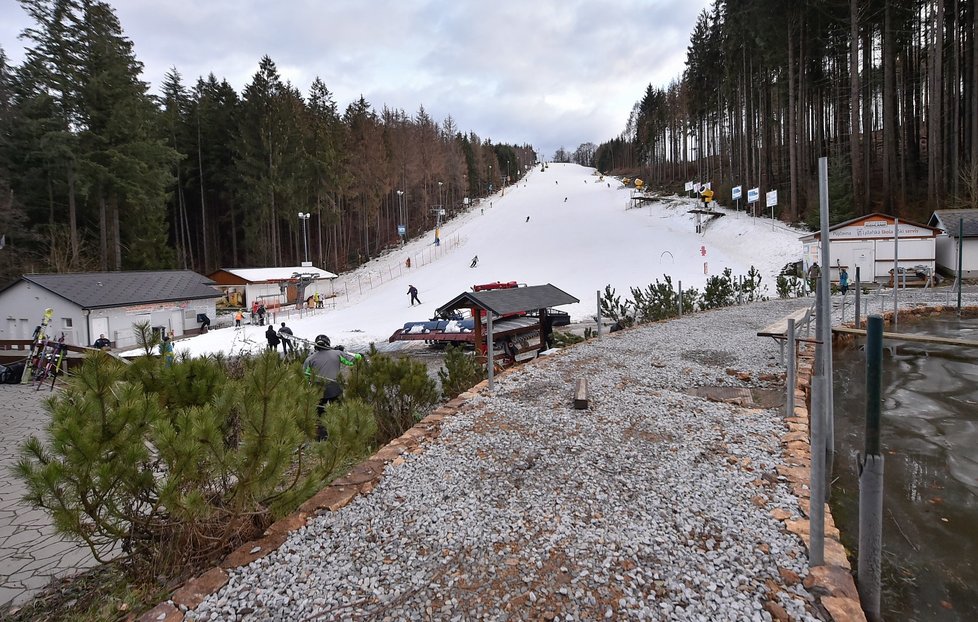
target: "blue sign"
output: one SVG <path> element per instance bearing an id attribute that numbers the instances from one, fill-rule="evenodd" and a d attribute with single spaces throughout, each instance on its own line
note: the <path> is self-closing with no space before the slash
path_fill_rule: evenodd
<path id="1" fill-rule="evenodd" d="M 398 225 L 397 229 L 398 233 L 398 235 L 402 237 L 405 236 L 406 232 L 406 227 L 403 225 Z"/>
<path id="2" fill-rule="evenodd" d="M 753 188 L 748 190 L 748 202 L 751 203 L 757 202 L 759 199 L 759 188 Z"/>
<path id="3" fill-rule="evenodd" d="M 742 195 L 742 186 L 736 186 L 732 188 L 732 199 L 735 200 L 740 199 Z"/>

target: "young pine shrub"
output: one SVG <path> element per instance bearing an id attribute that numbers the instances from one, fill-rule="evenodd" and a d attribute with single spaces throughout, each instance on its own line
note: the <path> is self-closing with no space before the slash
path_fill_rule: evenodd
<path id="1" fill-rule="evenodd" d="M 620 324 L 622 328 L 634 325 L 635 318 L 631 311 L 633 303 L 627 300 L 623 303 L 620 296 L 616 296 L 616 292 L 610 285 L 606 285 L 604 292 L 600 300 L 601 317 L 610 319 L 614 323 Z"/>
<path id="2" fill-rule="evenodd" d="M 372 346 L 368 357 L 353 368 L 346 378 L 346 396 L 359 399 L 373 407 L 377 430 L 375 441 L 379 444 L 384 444 L 401 435 L 419 421 L 438 400 L 437 384 L 427 374 L 425 364 L 406 358 L 393 358 L 379 353 Z"/>
<path id="3" fill-rule="evenodd" d="M 445 349 L 444 367 L 438 370 L 438 375 L 442 389 L 442 398 L 451 399 L 480 382 L 485 376 L 485 367 L 479 363 L 473 353 L 466 352 L 461 346 L 450 345 Z"/>
<path id="4" fill-rule="evenodd" d="M 725 268 L 722 275 L 715 275 L 708 278 L 700 305 L 702 310 L 714 309 L 732 305 L 735 299 L 735 291 L 732 282 L 732 270 L 729 268 Z"/>
<path id="5" fill-rule="evenodd" d="M 749 270 L 747 276 L 737 286 L 737 290 L 742 303 L 747 303 L 765 300 L 763 292 L 766 288 L 762 289 L 761 285 L 762 279 L 760 272 L 756 267 L 752 265 Z"/>
<path id="6" fill-rule="evenodd" d="M 59 532 L 86 543 L 98 561 L 114 560 L 136 576 L 179 579 L 217 560 L 240 543 L 259 536 L 270 523 L 291 511 L 337 474 L 353 457 L 364 453 L 375 432 L 371 411 L 357 402 L 332 410 L 328 418 L 329 442 L 315 443 L 318 388 L 308 385 L 298 365 L 282 365 L 274 352 L 244 361 L 241 379 L 226 378 L 219 361 L 200 359 L 177 363 L 157 375 L 131 371 L 100 351 L 89 356 L 60 394 L 46 403 L 52 418 L 43 441 L 33 436 L 22 446 L 17 471 L 26 484 L 29 501 L 50 513 Z"/>

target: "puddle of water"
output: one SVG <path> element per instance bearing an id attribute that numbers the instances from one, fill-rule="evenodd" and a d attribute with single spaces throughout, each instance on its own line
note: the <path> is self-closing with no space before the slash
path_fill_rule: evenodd
<path id="1" fill-rule="evenodd" d="M 885 458 L 883 613 L 887 620 L 978 620 L 978 350 L 926 344 L 898 344 L 895 354 L 884 349 L 883 372 L 883 413 L 881 441 Z M 854 346 L 836 349 L 834 362 L 836 451 L 831 505 L 847 549 L 855 553 L 858 541 L 858 480 L 855 455 L 863 449 L 865 417 L 865 357 Z M 951 317 L 901 324 L 901 331 L 975 339 L 978 335 L 978 320 Z"/>

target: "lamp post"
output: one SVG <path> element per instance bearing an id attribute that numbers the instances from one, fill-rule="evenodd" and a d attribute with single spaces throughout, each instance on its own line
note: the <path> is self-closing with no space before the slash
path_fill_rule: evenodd
<path id="1" fill-rule="evenodd" d="M 438 183 L 439 193 L 439 202 L 438 209 L 439 223 L 440 221 L 440 217 L 444 208 L 443 207 L 443 192 L 442 188 L 444 183 L 440 181 L 436 183 Z"/>
<path id="2" fill-rule="evenodd" d="M 309 263 L 308 256 L 308 238 L 307 231 L 308 227 L 307 222 L 311 215 L 310 213 L 299 212 L 298 216 L 302 224 L 303 232 L 304 249 L 305 263 Z"/>
<path id="3" fill-rule="evenodd" d="M 397 190 L 396 192 L 399 198 L 399 234 L 403 244 L 405 240 L 406 232 L 406 227 L 404 219 L 404 196 L 405 192 L 402 190 Z"/>
<path id="4" fill-rule="evenodd" d="M 492 168 L 491 164 L 489 165 L 488 166 L 488 173 L 487 190 L 487 194 L 491 194 L 492 188 Z"/>

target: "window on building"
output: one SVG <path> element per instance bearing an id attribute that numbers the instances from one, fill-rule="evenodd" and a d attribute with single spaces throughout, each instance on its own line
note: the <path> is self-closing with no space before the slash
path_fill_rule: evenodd
<path id="1" fill-rule="evenodd" d="M 72 322 L 73 322 L 72 318 L 62 318 L 62 322 L 63 328 L 68 329 L 72 328 L 73 324 Z"/>

